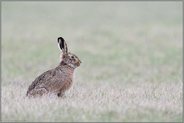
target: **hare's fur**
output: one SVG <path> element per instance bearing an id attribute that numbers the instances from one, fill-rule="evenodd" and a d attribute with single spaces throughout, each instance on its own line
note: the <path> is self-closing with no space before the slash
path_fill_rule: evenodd
<path id="1" fill-rule="evenodd" d="M 69 89 L 71 86 L 73 82 L 73 77 L 74 69 L 78 67 L 78 65 L 79 67 L 81 62 L 77 56 L 71 53 L 68 53 L 67 48 L 66 41 L 65 43 L 64 39 L 60 42 L 58 41 L 59 44 L 61 44 L 60 47 L 63 53 L 61 63 L 55 68 L 47 71 L 42 74 L 35 79 L 29 87 L 26 95 L 30 97 L 31 96 L 35 97 L 36 96 L 41 96 L 45 94 L 52 93 L 60 97 L 61 97 L 64 95 L 65 91 Z M 64 44 L 66 45 L 61 45 Z M 58 39 L 59 41 L 59 38 Z"/>

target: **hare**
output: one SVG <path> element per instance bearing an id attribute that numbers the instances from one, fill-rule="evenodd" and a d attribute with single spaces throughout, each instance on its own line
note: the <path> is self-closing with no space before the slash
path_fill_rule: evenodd
<path id="1" fill-rule="evenodd" d="M 43 73 L 35 79 L 29 87 L 27 91 L 27 92 L 26 96 L 30 97 L 41 96 L 47 94 L 52 93 L 57 96 L 60 97 L 64 96 L 65 91 L 69 89 L 71 86 L 73 82 L 73 75 L 75 68 L 79 67 L 81 63 L 80 59 L 74 54 L 68 52 L 68 48 L 66 43 L 64 39 L 61 37 L 59 37 L 58 40 L 58 44 L 62 52 L 62 59 L 59 65 L 55 68 L 47 71 Z"/>

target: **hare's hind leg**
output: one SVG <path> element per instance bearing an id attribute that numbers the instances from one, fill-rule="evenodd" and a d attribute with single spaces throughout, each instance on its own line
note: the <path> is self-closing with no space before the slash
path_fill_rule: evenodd
<path id="1" fill-rule="evenodd" d="M 41 96 L 49 92 L 48 91 L 46 88 L 36 88 L 32 90 L 28 93 L 29 98 L 31 96 L 35 97 L 36 96 Z"/>

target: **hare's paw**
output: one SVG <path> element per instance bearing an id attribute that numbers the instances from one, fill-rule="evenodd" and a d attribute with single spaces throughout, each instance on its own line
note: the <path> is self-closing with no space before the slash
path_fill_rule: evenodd
<path id="1" fill-rule="evenodd" d="M 56 95 L 59 97 L 65 97 L 65 93 L 60 92 Z"/>
<path id="2" fill-rule="evenodd" d="M 31 96 L 35 97 L 36 96 L 41 96 L 48 93 L 47 89 L 45 88 L 36 88 L 32 90 L 28 93 L 29 98 Z"/>

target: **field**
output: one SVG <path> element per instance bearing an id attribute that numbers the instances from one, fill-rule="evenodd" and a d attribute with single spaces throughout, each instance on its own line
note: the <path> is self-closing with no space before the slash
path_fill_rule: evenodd
<path id="1" fill-rule="evenodd" d="M 146 121 L 150 122 L 158 121 L 162 122 L 167 121 L 178 122 L 182 122 L 182 105 L 183 93 L 182 89 L 183 85 L 182 80 L 182 2 L 91 2 L 2 2 L 1 8 L 2 12 L 2 33 L 1 52 L 2 56 L 1 63 L 2 78 L 1 87 L 1 114 L 2 121 L 56 121 L 105 121 L 109 122 L 122 121 L 120 122 Z M 35 78 L 46 70 L 54 68 L 59 64 L 61 53 L 57 44 L 57 39 L 60 35 L 66 39 L 70 51 L 74 53 L 81 59 L 82 63 L 80 67 L 75 70 L 74 83 L 72 87 L 66 94 L 66 98 L 60 98 L 49 96 L 45 96 L 41 98 L 36 98 L 28 99 L 25 95 L 28 87 Z"/>

